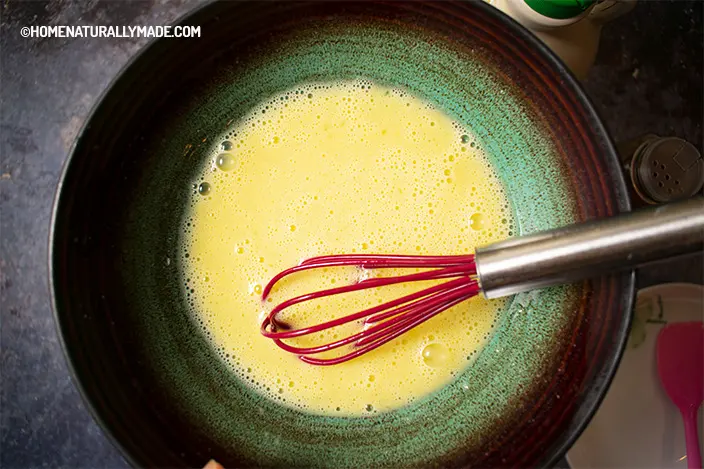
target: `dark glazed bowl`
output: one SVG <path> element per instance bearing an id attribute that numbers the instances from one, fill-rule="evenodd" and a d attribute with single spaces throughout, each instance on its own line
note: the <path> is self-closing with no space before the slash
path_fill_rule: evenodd
<path id="1" fill-rule="evenodd" d="M 407 88 L 440 107 L 475 130 L 505 185 L 522 233 L 628 211 L 629 205 L 615 150 L 602 124 L 574 78 L 544 46 L 508 18 L 481 2 L 251 2 L 210 3 L 181 22 L 202 27 L 200 39 L 167 39 L 154 42 L 129 64 L 102 98 L 79 137 L 64 171 L 54 210 L 50 260 L 55 314 L 66 353 L 77 383 L 97 420 L 134 465 L 149 467 L 199 467 L 212 457 L 231 467 L 421 467 L 507 467 L 550 466 L 563 455 L 587 423 L 607 389 L 625 345 L 634 288 L 633 275 L 613 276 L 516 298 L 503 314 L 496 335 L 461 379 L 470 379 L 470 395 L 463 394 L 455 384 L 405 409 L 371 418 L 321 418 L 282 408 L 251 391 L 219 361 L 189 316 L 176 268 L 180 227 L 193 178 L 217 137 L 262 98 L 304 81 L 362 77 Z M 479 395 L 486 414 L 477 413 L 473 401 Z"/>

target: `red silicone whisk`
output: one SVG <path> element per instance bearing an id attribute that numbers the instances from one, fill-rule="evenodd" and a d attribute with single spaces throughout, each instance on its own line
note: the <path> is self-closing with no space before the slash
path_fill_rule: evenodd
<path id="1" fill-rule="evenodd" d="M 476 268 L 473 255 L 453 256 L 356 255 L 337 255 L 311 258 L 294 267 L 284 271 L 275 276 L 264 289 L 262 297 L 267 298 L 274 284 L 284 277 L 297 272 L 323 267 L 356 266 L 366 269 L 393 268 L 432 268 L 428 271 L 394 277 L 365 279 L 355 284 L 320 291 L 296 297 L 277 305 L 266 318 L 261 327 L 262 334 L 272 339 L 283 349 L 299 355 L 307 363 L 319 365 L 331 365 L 346 361 L 373 350 L 445 310 L 477 294 L 480 290 L 475 278 Z M 328 296 L 408 282 L 433 280 L 453 278 L 453 280 L 401 297 L 397 299 L 344 317 L 301 329 L 279 331 L 282 327 L 275 318 L 283 310 L 297 304 Z M 285 344 L 281 339 L 289 339 L 319 332 L 362 319 L 365 326 L 371 326 L 356 334 L 334 342 L 311 348 L 300 348 Z M 310 355 L 335 349 L 352 343 L 356 346 L 353 351 L 332 359 L 315 358 Z"/>
<path id="2" fill-rule="evenodd" d="M 280 348 L 297 355 L 305 362 L 316 365 L 333 365 L 353 359 L 379 347 L 442 312 L 482 292 L 489 299 L 552 285 L 568 283 L 591 276 L 629 269 L 644 263 L 689 252 L 701 251 L 704 240 L 704 198 L 690 200 L 508 240 L 477 249 L 475 255 L 443 256 L 379 255 L 334 255 L 311 258 L 276 275 L 265 288 L 261 296 L 266 299 L 277 282 L 290 275 L 312 269 L 345 266 L 355 266 L 365 269 L 403 268 L 428 270 L 398 276 L 364 279 L 354 284 L 306 294 L 284 301 L 273 308 L 261 325 L 261 333 L 275 342 Z M 448 280 L 380 305 L 320 324 L 290 330 L 279 315 L 287 308 L 321 298 L 396 284 L 428 280 Z M 361 331 L 344 338 L 312 347 L 295 347 L 283 341 L 320 332 L 357 321 Z M 348 346 L 352 350 L 332 358 L 321 358 L 314 355 Z"/>

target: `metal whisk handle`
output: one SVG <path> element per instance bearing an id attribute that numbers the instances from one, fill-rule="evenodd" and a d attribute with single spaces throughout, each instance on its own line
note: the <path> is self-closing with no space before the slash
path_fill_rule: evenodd
<path id="1" fill-rule="evenodd" d="M 486 298 L 495 298 L 553 285 L 571 283 L 585 278 L 622 270 L 628 270 L 646 263 L 704 249 L 704 198 L 698 197 L 684 201 L 628 213 L 613 217 L 579 224 L 504 241 L 476 249 L 476 265 L 480 285 Z"/>

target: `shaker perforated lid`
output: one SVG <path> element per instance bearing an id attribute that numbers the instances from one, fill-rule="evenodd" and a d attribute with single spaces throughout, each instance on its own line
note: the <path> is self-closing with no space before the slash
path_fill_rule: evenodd
<path id="1" fill-rule="evenodd" d="M 631 173 L 636 190 L 647 201 L 654 203 L 663 203 L 692 196 L 700 190 L 704 184 L 704 162 L 698 150 L 690 143 L 679 138 L 672 137 L 654 139 L 644 144 L 636 151 L 631 164 Z"/>
<path id="2" fill-rule="evenodd" d="M 596 2 L 596 0 L 524 0 L 527 5 L 536 12 L 544 16 L 555 19 L 564 19 L 576 17 L 580 15 Z"/>

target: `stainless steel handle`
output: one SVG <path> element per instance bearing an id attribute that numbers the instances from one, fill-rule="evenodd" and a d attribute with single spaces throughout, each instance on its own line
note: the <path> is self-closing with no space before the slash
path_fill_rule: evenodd
<path id="1" fill-rule="evenodd" d="M 486 298 L 495 298 L 553 285 L 570 283 L 589 277 L 616 271 L 630 269 L 649 262 L 704 249 L 704 198 L 697 198 L 628 213 L 614 217 L 588 222 L 499 242 L 476 250 L 476 264 L 480 285 Z"/>

